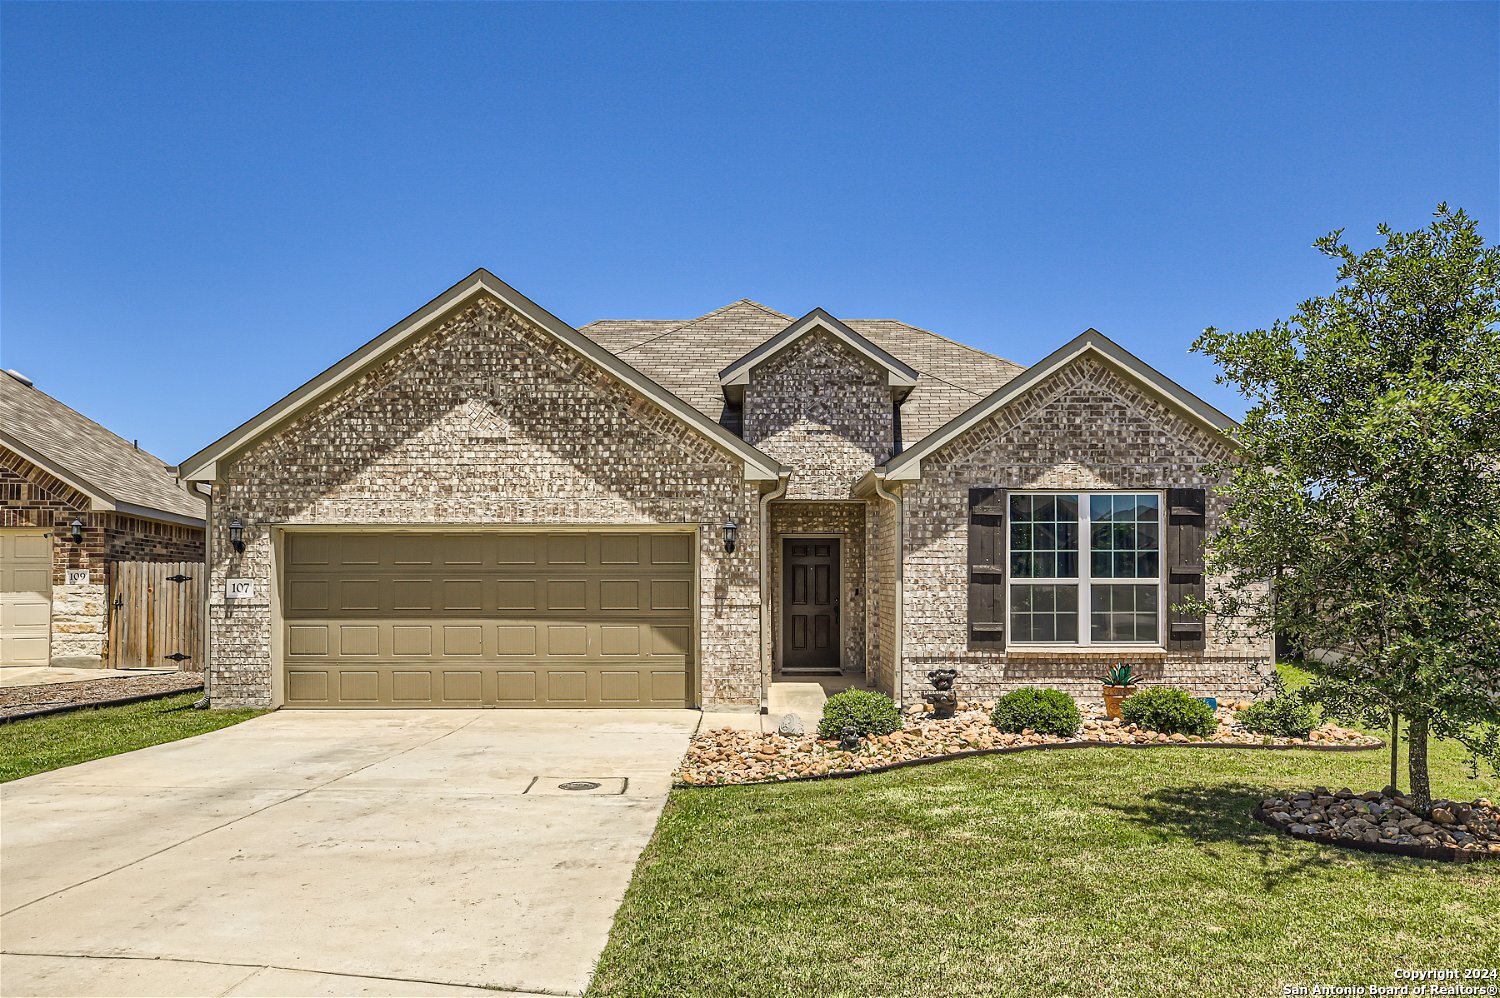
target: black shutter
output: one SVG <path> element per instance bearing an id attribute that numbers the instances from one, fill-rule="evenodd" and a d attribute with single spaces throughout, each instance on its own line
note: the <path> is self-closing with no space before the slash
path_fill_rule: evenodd
<path id="1" fill-rule="evenodd" d="M 1203 650 L 1206 646 L 1204 615 L 1179 611 L 1174 607 L 1191 597 L 1202 601 L 1206 596 L 1204 554 L 1206 523 L 1206 490 L 1199 488 L 1168 488 L 1164 540 L 1167 571 L 1166 593 L 1167 607 L 1167 625 L 1166 646 L 1169 650 Z"/>
<path id="2" fill-rule="evenodd" d="M 1005 492 L 996 489 L 974 488 L 969 490 L 968 553 L 969 584 L 968 647 L 972 650 L 1003 650 L 1005 646 Z"/>

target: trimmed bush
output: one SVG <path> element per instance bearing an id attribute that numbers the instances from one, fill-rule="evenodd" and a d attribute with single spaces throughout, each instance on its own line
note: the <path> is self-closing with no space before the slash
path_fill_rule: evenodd
<path id="1" fill-rule="evenodd" d="M 1121 713 L 1125 724 L 1133 724 L 1145 730 L 1166 734 L 1196 735 L 1207 738 L 1217 731 L 1217 721 L 1213 710 L 1203 701 L 1182 690 L 1168 687 L 1157 687 L 1136 694 L 1121 702 Z"/>
<path id="2" fill-rule="evenodd" d="M 902 721 L 895 702 L 885 694 L 869 690 L 851 689 L 830 696 L 826 702 L 818 726 L 819 738 L 840 739 L 845 725 L 853 725 L 861 736 L 889 734 L 902 726 Z"/>
<path id="3" fill-rule="evenodd" d="M 1236 719 L 1249 730 L 1256 733 L 1278 737 L 1305 738 L 1318 724 L 1318 719 L 1312 707 L 1300 695 L 1286 691 L 1279 677 L 1273 677 L 1270 687 L 1271 697 L 1253 703 L 1247 708 L 1236 713 Z"/>
<path id="4" fill-rule="evenodd" d="M 997 729 L 1006 733 L 1020 733 L 1028 729 L 1036 733 L 1066 737 L 1076 735 L 1080 728 L 1082 719 L 1074 700 L 1062 690 L 1026 688 L 1001 696 L 992 712 L 991 719 Z"/>

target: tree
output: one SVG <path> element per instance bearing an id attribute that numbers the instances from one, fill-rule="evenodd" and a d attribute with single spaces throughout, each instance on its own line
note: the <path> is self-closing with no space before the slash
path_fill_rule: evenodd
<path id="1" fill-rule="evenodd" d="M 1233 433 L 1240 452 L 1221 469 L 1227 509 L 1209 547 L 1209 571 L 1219 582 L 1198 607 L 1226 619 L 1232 632 L 1276 630 L 1301 648 L 1323 650 L 1309 663 L 1316 676 L 1307 693 L 1335 717 L 1378 724 L 1406 720 L 1410 790 L 1421 807 L 1431 806 L 1426 747 L 1430 736 L 1456 739 L 1473 754 L 1473 763 L 1500 770 L 1500 250 L 1486 246 L 1469 216 L 1440 204 L 1430 227 L 1409 233 L 1379 226 L 1385 244 L 1356 254 L 1336 231 L 1314 245 L 1338 264 L 1334 293 L 1309 300 L 1270 328 L 1237 333 L 1208 328 L 1192 346 L 1221 365 L 1220 383 L 1234 385 L 1251 403 L 1246 419 Z"/>

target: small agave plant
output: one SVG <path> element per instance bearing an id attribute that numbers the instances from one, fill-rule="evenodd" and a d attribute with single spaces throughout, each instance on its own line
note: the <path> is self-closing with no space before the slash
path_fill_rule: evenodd
<path id="1" fill-rule="evenodd" d="M 1111 667 L 1107 675 L 1099 678 L 1100 683 L 1107 687 L 1134 687 L 1139 682 L 1139 677 L 1134 671 L 1132 666 L 1128 664 L 1117 664 Z"/>
<path id="2" fill-rule="evenodd" d="M 1102 693 L 1105 704 L 1106 717 L 1122 720 L 1120 704 L 1133 693 L 1140 678 L 1129 664 L 1115 664 L 1105 676 L 1099 678 L 1103 688 Z"/>

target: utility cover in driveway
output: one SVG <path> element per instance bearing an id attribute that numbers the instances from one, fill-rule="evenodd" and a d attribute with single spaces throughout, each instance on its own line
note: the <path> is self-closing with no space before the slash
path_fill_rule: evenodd
<path id="1" fill-rule="evenodd" d="M 578 532 L 391 533 L 387 532 L 288 533 L 283 592 L 285 702 L 288 707 L 687 707 L 692 655 L 693 532 Z"/>

